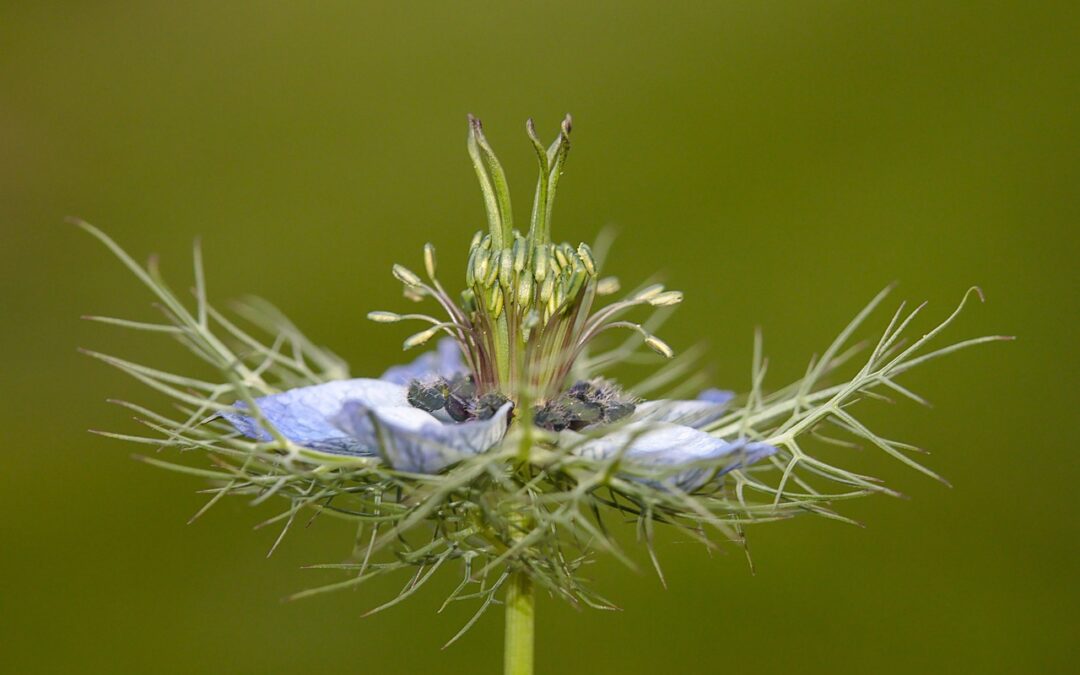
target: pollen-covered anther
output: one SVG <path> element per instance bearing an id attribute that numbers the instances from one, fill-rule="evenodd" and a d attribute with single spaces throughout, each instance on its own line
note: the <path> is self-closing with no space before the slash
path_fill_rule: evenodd
<path id="1" fill-rule="evenodd" d="M 435 248 L 430 242 L 424 245 L 424 258 L 425 270 L 429 278 L 434 280 L 436 275 L 436 257 Z"/>
<path id="2" fill-rule="evenodd" d="M 668 291 L 657 294 L 648 299 L 648 303 L 655 307 L 659 307 L 672 306 L 681 303 L 683 299 L 683 293 L 679 291 Z"/>
<path id="3" fill-rule="evenodd" d="M 502 250 L 500 260 L 499 281 L 504 290 L 510 288 L 514 280 L 514 254 L 512 249 L 508 248 Z"/>
<path id="4" fill-rule="evenodd" d="M 408 287 L 418 287 L 422 285 L 422 281 L 419 276 L 414 273 L 410 270 L 399 264 L 395 264 L 392 269 L 393 276 Z"/>
<path id="5" fill-rule="evenodd" d="M 525 268 L 527 261 L 528 243 L 523 237 L 517 236 L 513 245 L 513 269 L 516 274 L 521 274 Z"/>
<path id="6" fill-rule="evenodd" d="M 654 335 L 648 335 L 644 341 L 647 346 L 654 351 L 664 357 L 669 359 L 674 357 L 674 350 L 665 342 Z"/>
<path id="7" fill-rule="evenodd" d="M 535 278 L 538 283 L 543 283 L 547 277 L 549 254 L 548 247 L 544 245 L 540 245 L 535 249 L 534 258 L 534 262 L 533 266 Z"/>
<path id="8" fill-rule="evenodd" d="M 494 285 L 498 276 L 500 269 L 500 253 L 494 250 L 487 259 L 488 261 L 484 276 L 478 275 L 478 281 L 482 279 L 485 288 L 489 288 Z"/>
<path id="9" fill-rule="evenodd" d="M 594 257 L 590 248 L 587 244 L 582 243 L 578 245 L 577 254 L 581 262 L 584 266 L 589 276 L 595 277 L 597 273 L 597 268 Z"/>
<path id="10" fill-rule="evenodd" d="M 393 312 L 385 311 L 372 311 L 367 314 L 368 319 L 377 323 L 392 323 L 400 321 L 403 319 L 402 315 Z"/>
<path id="11" fill-rule="evenodd" d="M 544 279 L 540 289 L 540 302 L 543 304 L 547 304 L 551 299 L 554 291 L 555 283 L 555 279 L 552 275 Z"/>
<path id="12" fill-rule="evenodd" d="M 403 344 L 403 349 L 408 350 L 426 343 L 440 331 L 444 326 L 438 325 L 412 335 L 405 340 Z"/>
<path id="13" fill-rule="evenodd" d="M 531 303 L 534 285 L 533 279 L 527 275 L 522 275 L 518 282 L 516 302 L 521 308 L 527 308 Z"/>
<path id="14" fill-rule="evenodd" d="M 565 244 L 561 246 L 554 248 L 554 258 L 558 265 L 558 272 L 570 264 L 570 260 L 566 253 L 566 248 L 569 246 Z"/>
<path id="15" fill-rule="evenodd" d="M 504 304 L 504 295 L 500 286 L 496 285 L 492 287 L 490 301 L 491 314 L 493 318 L 498 318 L 502 312 Z"/>
<path id="16" fill-rule="evenodd" d="M 473 274 L 475 279 L 474 283 L 478 282 L 483 284 L 487 277 L 490 263 L 490 252 L 482 247 L 475 251 Z"/>

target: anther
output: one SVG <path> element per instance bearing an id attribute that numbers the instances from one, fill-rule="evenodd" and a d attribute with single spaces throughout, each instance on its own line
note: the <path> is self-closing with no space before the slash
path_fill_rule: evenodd
<path id="1" fill-rule="evenodd" d="M 521 274 L 525 267 L 526 263 L 527 248 L 527 243 L 525 239 L 521 237 L 515 239 L 513 247 L 513 253 L 514 257 L 513 262 L 513 268 L 516 273 Z"/>
<path id="2" fill-rule="evenodd" d="M 666 343 L 659 338 L 653 335 L 648 335 L 644 341 L 647 346 L 657 353 L 668 359 L 672 358 L 674 355 L 674 350 Z"/>
<path id="3" fill-rule="evenodd" d="M 554 290 L 555 278 L 554 276 L 548 276 L 543 282 L 540 288 L 540 299 L 541 303 L 548 303 L 552 296 Z"/>
<path id="4" fill-rule="evenodd" d="M 594 257 L 589 246 L 582 242 L 577 249 L 577 254 L 589 275 L 592 276 L 596 276 L 597 270 Z"/>
<path id="5" fill-rule="evenodd" d="M 501 288 L 497 285 L 493 285 L 490 300 L 490 304 L 492 317 L 496 319 L 501 315 L 504 302 L 504 295 Z"/>
<path id="6" fill-rule="evenodd" d="M 522 275 L 519 280 L 517 291 L 517 304 L 524 308 L 529 306 L 531 302 L 534 285 L 532 277 L 528 275 Z"/>
<path id="7" fill-rule="evenodd" d="M 436 274 L 436 255 L 434 246 L 430 243 L 424 245 L 424 260 L 426 273 L 433 281 Z"/>
<path id="8" fill-rule="evenodd" d="M 675 305 L 681 303 L 683 299 L 683 293 L 679 291 L 666 291 L 652 297 L 648 300 L 650 305 L 657 307 L 662 307 Z"/>
<path id="9" fill-rule="evenodd" d="M 500 264 L 499 252 L 493 251 L 489 259 L 485 274 L 482 280 L 485 288 L 489 288 L 494 285 L 500 269 Z M 481 275 L 477 275 L 479 279 Z"/>
<path id="10" fill-rule="evenodd" d="M 561 246 L 556 246 L 554 249 L 554 253 L 555 259 L 558 263 L 559 269 L 564 268 L 570 264 L 570 262 L 566 255 L 564 248 Z"/>
<path id="11" fill-rule="evenodd" d="M 416 274 L 404 267 L 398 264 L 395 264 L 392 269 L 394 276 L 405 285 L 411 287 L 422 286 L 422 281 Z"/>
<path id="12" fill-rule="evenodd" d="M 476 257 L 474 261 L 474 275 L 475 281 L 483 284 L 488 274 L 490 253 L 484 247 L 476 250 Z"/>
<path id="13" fill-rule="evenodd" d="M 508 289 L 513 282 L 514 276 L 514 255 L 512 249 L 508 248 L 501 251 L 501 261 L 499 273 L 499 280 L 501 285 L 504 289 Z"/>
<path id="14" fill-rule="evenodd" d="M 547 245 L 538 245 L 535 251 L 534 272 L 536 281 L 540 283 L 544 282 L 548 269 L 548 256 L 549 254 Z"/>
<path id="15" fill-rule="evenodd" d="M 424 344 L 437 334 L 442 327 L 440 326 L 435 326 L 408 337 L 403 344 L 404 351 Z"/>
<path id="16" fill-rule="evenodd" d="M 387 311 L 372 311 L 367 314 L 367 318 L 372 321 L 379 323 L 392 323 L 401 321 L 403 317 L 399 314 Z"/>

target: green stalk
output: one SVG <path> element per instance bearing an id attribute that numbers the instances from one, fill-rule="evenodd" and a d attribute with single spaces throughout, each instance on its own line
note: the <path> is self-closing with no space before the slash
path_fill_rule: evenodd
<path id="1" fill-rule="evenodd" d="M 524 571 L 516 571 L 511 576 L 506 597 L 504 656 L 504 675 L 532 675 L 534 671 L 534 627 L 535 597 L 533 583 Z"/>

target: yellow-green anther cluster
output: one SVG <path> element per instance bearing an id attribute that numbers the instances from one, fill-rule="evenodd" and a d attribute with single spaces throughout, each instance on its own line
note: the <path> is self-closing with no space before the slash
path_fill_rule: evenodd
<path id="1" fill-rule="evenodd" d="M 546 324 L 555 315 L 567 311 L 589 283 L 595 281 L 597 276 L 596 262 L 588 245 L 583 243 L 576 248 L 567 243 L 557 244 L 531 242 L 519 233 L 514 233 L 511 247 L 500 250 L 491 249 L 493 238 L 489 235 L 480 234 L 472 239 L 475 243 L 470 251 L 466 271 L 466 285 L 473 290 L 474 296 L 488 298 L 486 305 L 496 318 L 504 307 L 511 307 L 520 314 L 535 308 L 540 312 L 542 323 Z M 499 311 L 495 311 L 497 298 L 502 298 Z M 501 290 L 496 295 L 494 288 Z"/>
<path id="2" fill-rule="evenodd" d="M 620 285 L 615 277 L 600 278 L 599 262 L 589 245 L 552 242 L 551 220 L 556 190 L 569 149 L 570 118 L 566 117 L 553 144 L 543 147 L 530 120 L 526 126 L 537 156 L 540 171 L 527 233 L 515 229 L 506 174 L 484 134 L 479 120 L 469 116 L 468 150 L 479 180 L 488 222 L 487 230 L 477 232 L 471 240 L 465 271 L 465 288 L 458 303 L 451 299 L 437 280 L 435 247 L 426 244 L 422 257 L 429 284 L 404 266 L 394 265 L 393 272 L 411 299 L 434 298 L 450 317 L 445 323 L 427 315 L 372 312 L 368 318 L 384 324 L 412 318 L 432 325 L 404 341 L 406 348 L 422 345 L 441 331 L 454 337 L 461 346 L 479 393 L 498 392 L 515 399 L 522 393 L 538 400 L 558 393 L 589 342 L 608 329 L 626 327 L 640 333 L 647 348 L 669 358 L 674 354 L 668 345 L 636 323 L 617 320 L 623 312 L 637 306 L 666 307 L 681 303 L 682 294 L 654 284 L 593 312 L 596 296 L 617 293 Z"/>

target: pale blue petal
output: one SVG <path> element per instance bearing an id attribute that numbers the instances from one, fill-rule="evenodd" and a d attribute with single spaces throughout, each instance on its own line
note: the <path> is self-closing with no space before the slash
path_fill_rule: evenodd
<path id="1" fill-rule="evenodd" d="M 712 478 L 757 461 L 776 452 L 775 448 L 766 444 L 743 440 L 725 441 L 690 427 L 664 422 L 634 422 L 603 436 L 581 442 L 573 452 L 579 456 L 600 461 L 611 459 L 621 455 L 623 461 L 643 467 L 653 467 L 662 471 L 663 477 L 656 480 L 633 478 L 645 483 L 658 486 L 673 485 L 684 491 L 691 492 L 700 488 Z M 583 437 L 572 432 L 563 432 L 564 439 L 572 443 Z M 705 465 L 727 459 L 720 468 Z M 684 471 L 678 471 L 679 466 L 689 466 Z"/>
<path id="2" fill-rule="evenodd" d="M 348 402 L 333 421 L 345 432 L 361 443 L 381 452 L 394 469 L 414 473 L 435 473 L 464 458 L 485 452 L 500 442 L 506 431 L 508 416 L 513 404 L 507 403 L 489 419 L 457 423 L 447 423 L 424 411 L 410 406 L 370 407 L 358 402 Z"/>
<path id="3" fill-rule="evenodd" d="M 630 419 L 634 422 L 665 422 L 699 428 L 706 426 L 722 417 L 727 408 L 726 401 L 718 403 L 707 400 L 659 400 L 639 403 Z"/>
<path id="4" fill-rule="evenodd" d="M 299 445 L 318 450 L 342 454 L 373 455 L 371 443 L 365 444 L 350 436 L 332 423 L 329 419 L 339 413 L 346 401 L 356 401 L 368 406 L 407 406 L 405 387 L 378 379 L 360 379 L 336 381 L 292 389 L 285 392 L 256 399 L 258 408 L 267 421 L 283 436 Z M 225 413 L 221 415 L 244 435 L 262 441 L 269 441 L 273 438 L 253 417 L 239 413 Z M 246 404 L 238 402 L 233 407 L 245 408 Z"/>
<path id="5" fill-rule="evenodd" d="M 706 401 L 717 404 L 728 404 L 735 395 L 733 391 L 710 388 L 702 391 L 696 398 L 701 401 Z"/>
<path id="6" fill-rule="evenodd" d="M 436 349 L 422 354 L 411 363 L 392 367 L 383 374 L 380 379 L 402 385 L 407 385 L 413 380 L 434 376 L 439 376 L 449 379 L 458 374 L 466 374 L 467 370 L 462 359 L 461 351 L 456 340 L 448 337 L 440 340 L 437 344 Z"/>

